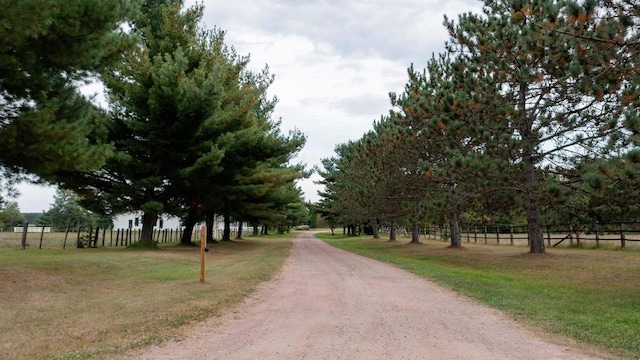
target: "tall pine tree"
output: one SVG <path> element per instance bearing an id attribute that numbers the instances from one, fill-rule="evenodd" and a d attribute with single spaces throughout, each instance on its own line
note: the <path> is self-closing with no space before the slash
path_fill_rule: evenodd
<path id="1" fill-rule="evenodd" d="M 35 174 L 45 178 L 58 171 L 82 170 L 86 171 L 100 167 L 111 150 L 105 141 L 104 113 L 78 92 L 78 85 L 95 78 L 98 74 L 118 61 L 123 51 L 132 47 L 135 43 L 133 38 L 123 30 L 122 24 L 130 20 L 136 14 L 138 1 L 110 0 L 42 0 L 4 1 L 0 2 L 3 14 L 0 18 L 0 123 L 0 165 L 14 174 L 23 173 Z"/>

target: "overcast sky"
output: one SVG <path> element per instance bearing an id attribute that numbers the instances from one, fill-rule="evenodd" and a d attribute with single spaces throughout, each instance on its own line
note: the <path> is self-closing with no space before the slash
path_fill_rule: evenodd
<path id="1" fill-rule="evenodd" d="M 283 133 L 298 127 L 307 137 L 307 144 L 296 160 L 311 167 L 320 163 L 320 159 L 332 156 L 336 144 L 358 139 L 372 127 L 372 122 L 390 110 L 388 92 L 401 92 L 407 80 L 406 69 L 412 64 L 421 70 L 432 55 L 443 51 L 447 35 L 442 24 L 444 13 L 455 20 L 458 14 L 469 11 L 478 12 L 480 3 L 474 0 L 273 0 L 206 0 L 203 24 L 208 28 L 218 27 L 226 31 L 226 44 L 234 47 L 239 55 L 251 55 L 250 69 L 257 71 L 268 65 L 276 80 L 269 90 L 269 94 L 279 99 L 274 115 L 275 119 L 281 118 Z M 21 212 L 39 212 L 48 210 L 53 200 L 54 188 L 22 185 L 20 189 L 22 194 L 18 200 Z M 299 183 L 307 200 L 316 201 L 319 187 L 313 184 L 318 175 Z M 186 7 L 195 4 L 196 0 L 185 0 Z"/>

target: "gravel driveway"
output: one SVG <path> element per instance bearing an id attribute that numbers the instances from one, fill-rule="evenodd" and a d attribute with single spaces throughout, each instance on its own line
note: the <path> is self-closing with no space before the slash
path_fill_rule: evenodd
<path id="1" fill-rule="evenodd" d="M 207 321 L 194 327 L 184 340 L 146 349 L 126 356 L 130 359 L 376 359 L 509 359 L 598 359 L 576 349 L 572 344 L 564 346 L 550 343 L 528 328 L 508 318 L 501 313 L 390 265 L 372 260 L 334 248 L 314 238 L 312 233 L 300 233 L 295 239 L 291 255 L 278 278 L 263 286 L 233 313 Z"/>

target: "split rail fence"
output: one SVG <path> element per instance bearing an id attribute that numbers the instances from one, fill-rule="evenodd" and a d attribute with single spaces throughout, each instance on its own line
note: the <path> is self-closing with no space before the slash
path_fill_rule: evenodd
<path id="1" fill-rule="evenodd" d="M 618 243 L 621 248 L 627 247 L 628 243 L 640 243 L 640 222 L 621 222 L 613 223 L 589 225 L 548 225 L 543 227 L 543 233 L 548 246 L 554 247 L 563 243 L 572 246 L 579 246 L 592 243 L 599 248 L 603 243 Z M 483 226 L 469 226 L 460 228 L 461 240 L 469 243 L 502 244 L 529 244 L 527 226 Z M 422 233 L 429 238 L 439 238 L 445 240 L 449 239 L 451 234 L 449 226 L 427 226 Z"/>

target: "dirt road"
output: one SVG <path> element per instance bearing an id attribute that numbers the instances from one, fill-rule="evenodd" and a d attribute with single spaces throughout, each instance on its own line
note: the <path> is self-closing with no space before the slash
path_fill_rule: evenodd
<path id="1" fill-rule="evenodd" d="M 551 344 L 500 313 L 392 266 L 336 249 L 316 239 L 309 233 L 302 233 L 295 238 L 292 254 L 279 277 L 261 288 L 234 313 L 196 326 L 187 339 L 131 354 L 127 358 L 148 359 L 432 359 L 444 360 L 449 359 L 597 359 L 568 346 Z"/>

